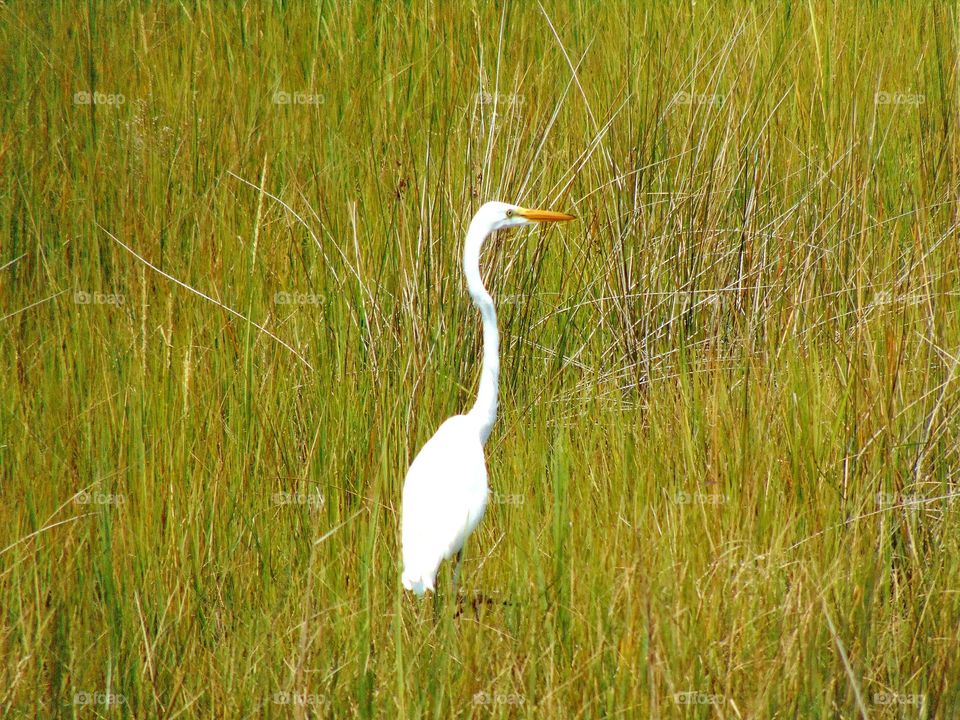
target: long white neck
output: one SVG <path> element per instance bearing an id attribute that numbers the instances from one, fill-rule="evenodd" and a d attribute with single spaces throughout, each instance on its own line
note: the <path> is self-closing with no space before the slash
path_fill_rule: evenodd
<path id="1" fill-rule="evenodd" d="M 483 360 L 477 400 L 466 416 L 477 422 L 481 443 L 485 444 L 496 419 L 498 400 L 499 362 L 499 337 L 494 303 L 482 280 L 479 267 L 480 250 L 485 239 L 491 231 L 489 225 L 476 217 L 469 227 L 464 248 L 463 268 L 471 298 L 481 314 L 483 327 Z"/>

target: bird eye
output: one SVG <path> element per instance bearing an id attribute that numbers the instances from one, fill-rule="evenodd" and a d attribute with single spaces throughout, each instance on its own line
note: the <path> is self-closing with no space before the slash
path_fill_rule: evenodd
<path id="1" fill-rule="evenodd" d="M 511 208 L 506 211 L 506 215 L 508 218 L 513 216 L 514 212 Z"/>

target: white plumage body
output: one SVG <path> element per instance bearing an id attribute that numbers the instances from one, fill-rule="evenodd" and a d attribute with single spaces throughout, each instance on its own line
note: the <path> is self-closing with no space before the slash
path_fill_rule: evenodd
<path id="1" fill-rule="evenodd" d="M 487 475 L 483 450 L 477 426 L 468 416 L 458 415 L 446 420 L 416 456 L 406 475 L 402 501 L 403 586 L 419 595 L 433 589 L 438 568 L 443 560 L 450 559 L 462 549 L 467 538 L 477 527 L 485 511 L 488 498 Z"/>

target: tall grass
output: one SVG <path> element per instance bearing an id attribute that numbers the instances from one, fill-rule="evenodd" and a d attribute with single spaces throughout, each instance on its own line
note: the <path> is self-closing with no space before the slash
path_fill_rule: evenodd
<path id="1" fill-rule="evenodd" d="M 0 8 L 0 653 L 0 708 L 9 716 L 251 717 L 953 717 L 960 711 L 960 510 L 958 482 L 958 171 L 957 8 L 949 3 L 722 3 L 239 3 L 90 3 L 11 3 Z M 579 223 L 497 237 L 482 259 L 503 332 L 501 417 L 488 446 L 493 502 L 467 549 L 460 611 L 448 593 L 417 603 L 399 585 L 398 510 L 407 463 L 442 420 L 472 402 L 482 339 L 458 266 L 468 218 L 488 198 L 575 212 Z"/>

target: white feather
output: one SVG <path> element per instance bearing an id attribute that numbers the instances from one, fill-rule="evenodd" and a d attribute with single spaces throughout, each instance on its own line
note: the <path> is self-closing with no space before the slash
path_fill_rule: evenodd
<path id="1" fill-rule="evenodd" d="M 421 596 L 427 590 L 434 590 L 436 573 L 441 562 L 452 557 L 462 549 L 468 536 L 475 530 L 483 516 L 488 500 L 487 474 L 483 450 L 476 424 L 463 414 L 447 419 L 421 450 L 409 468 L 404 485 L 402 505 L 403 586 Z"/>

